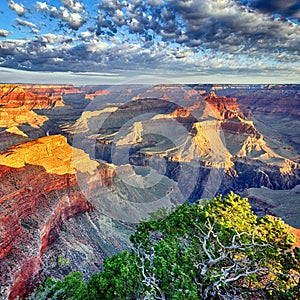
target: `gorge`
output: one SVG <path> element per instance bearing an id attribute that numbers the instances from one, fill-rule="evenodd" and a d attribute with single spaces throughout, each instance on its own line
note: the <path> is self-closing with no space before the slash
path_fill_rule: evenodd
<path id="1" fill-rule="evenodd" d="M 59 278 L 74 270 L 80 270 L 86 278 L 102 269 L 102 259 L 130 247 L 129 237 L 138 222 L 160 207 L 170 208 L 174 205 L 188 201 L 192 203 L 201 198 L 211 198 L 219 194 L 225 194 L 232 190 L 248 198 L 256 215 L 272 214 L 282 218 L 298 233 L 299 221 L 295 215 L 299 210 L 300 162 L 300 133 L 299 128 L 300 100 L 300 85 L 175 85 L 89 86 L 77 87 L 69 85 L 9 85 L 1 84 L 0 92 L 0 298 L 7 299 L 25 298 L 35 288 L 37 283 L 50 275 Z"/>

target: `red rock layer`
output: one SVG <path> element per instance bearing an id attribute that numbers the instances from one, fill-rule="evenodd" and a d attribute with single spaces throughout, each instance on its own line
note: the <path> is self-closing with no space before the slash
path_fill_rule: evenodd
<path id="1" fill-rule="evenodd" d="M 0 165 L 0 201 L 1 205 L 0 214 L 0 284 L 2 288 L 0 292 L 0 298 L 16 299 L 18 295 L 22 299 L 31 291 L 43 264 L 42 257 L 48 247 L 58 238 L 63 222 L 79 213 L 91 211 L 93 208 L 89 201 L 84 197 L 77 183 L 78 174 L 62 173 L 48 173 L 42 165 L 27 165 L 17 168 L 9 166 Z M 110 185 L 112 178 L 115 174 L 114 169 L 105 165 L 99 165 L 95 174 L 90 174 L 81 177 L 92 183 L 85 192 L 86 196 L 94 189 Z M 37 140 L 38 145 L 42 141 L 56 144 L 52 139 L 57 140 L 62 146 L 52 148 L 52 157 L 55 151 L 61 152 L 60 148 L 65 149 L 66 153 L 71 155 L 73 151 L 68 151 L 65 139 L 59 136 L 52 136 Z M 71 170 L 67 165 L 69 161 L 65 160 L 67 170 Z M 69 163 L 74 163 L 71 158 Z"/>
<path id="2" fill-rule="evenodd" d="M 110 91 L 109 93 L 109 90 L 97 90 L 93 93 L 88 93 L 85 95 L 85 99 L 95 100 L 93 99 L 97 96 L 109 95 Z"/>
<path id="3" fill-rule="evenodd" d="M 63 104 L 63 97 L 64 95 L 73 94 L 82 94 L 84 91 L 80 88 L 76 87 L 72 85 L 44 85 L 35 84 L 31 85 L 20 85 L 22 88 L 27 90 L 28 91 L 37 95 L 46 96 L 50 98 L 53 104 L 55 101 L 55 106 L 62 106 Z"/>
<path id="4" fill-rule="evenodd" d="M 81 89 L 76 87 L 72 85 L 62 85 L 56 84 L 58 85 L 53 85 L 31 84 L 21 84 L 20 86 L 24 89 L 25 89 L 31 92 L 39 94 L 54 94 L 52 93 L 59 94 L 81 93 Z"/>
<path id="5" fill-rule="evenodd" d="M 214 109 L 220 119 L 230 119 L 237 116 L 244 118 L 244 117 L 243 113 L 239 110 L 239 105 L 236 98 L 229 98 L 222 96 L 217 96 L 214 92 L 210 92 L 207 96 L 204 97 L 205 101 L 210 105 L 210 107 Z"/>
<path id="6" fill-rule="evenodd" d="M 44 94 L 36 94 L 32 92 L 27 90 L 21 86 L 9 84 L 0 84 L 0 105 L 2 109 L 9 108 L 16 108 L 23 107 L 29 110 L 33 109 L 37 109 L 48 108 L 57 105 L 62 105 L 62 100 L 61 96 L 57 95 L 51 98 Z"/>
<path id="7" fill-rule="evenodd" d="M 236 135 L 243 134 L 245 134 L 253 136 L 259 136 L 259 135 L 255 127 L 249 122 L 243 122 L 244 120 L 242 119 L 240 120 L 236 118 L 234 118 L 226 121 L 221 124 L 223 130 L 230 132 Z"/>

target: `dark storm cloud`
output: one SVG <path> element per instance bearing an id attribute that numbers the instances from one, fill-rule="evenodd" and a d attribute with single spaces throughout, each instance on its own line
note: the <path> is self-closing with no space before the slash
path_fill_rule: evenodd
<path id="1" fill-rule="evenodd" d="M 292 17 L 296 18 L 300 21 L 300 2 L 297 0 L 271 0 L 273 1 L 267 0 L 250 0 L 249 3 L 250 7 L 261 10 L 261 11 L 272 14 L 278 14 L 284 17 Z"/>

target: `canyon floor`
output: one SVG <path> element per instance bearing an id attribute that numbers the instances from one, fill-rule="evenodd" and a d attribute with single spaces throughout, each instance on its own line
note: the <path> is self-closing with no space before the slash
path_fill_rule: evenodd
<path id="1" fill-rule="evenodd" d="M 102 269 L 102 259 L 130 247 L 129 238 L 137 223 L 161 207 L 169 208 L 186 201 L 192 203 L 200 199 L 209 199 L 219 194 L 225 194 L 232 190 L 242 196 L 248 197 L 256 215 L 270 214 L 281 217 L 299 237 L 300 188 L 300 85 L 171 85 L 89 86 L 77 87 L 70 85 L 17 85 L 1 84 L 0 92 L 0 299 L 23 299 L 36 288 L 37 284 L 48 276 L 60 278 L 72 271 L 80 270 L 86 278 Z"/>

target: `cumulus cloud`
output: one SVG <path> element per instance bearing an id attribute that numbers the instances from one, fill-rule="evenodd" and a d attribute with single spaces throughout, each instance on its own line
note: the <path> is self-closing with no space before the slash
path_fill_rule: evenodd
<path id="1" fill-rule="evenodd" d="M 53 18 L 59 17 L 59 13 L 57 8 L 55 6 L 51 6 L 49 5 L 45 2 L 41 2 L 37 1 L 35 7 L 36 11 L 40 12 L 49 13 L 50 17 L 55 17 Z"/>
<path id="2" fill-rule="evenodd" d="M 99 6 L 97 29 L 97 35 L 115 35 L 120 31 L 128 30 L 131 34 L 138 34 L 149 42 L 155 36 L 170 42 L 174 42 L 194 48 L 221 50 L 230 53 L 244 53 L 258 56 L 270 52 L 274 48 L 281 51 L 293 53 L 299 43 L 299 26 L 295 26 L 283 20 L 277 20 L 271 15 L 258 11 L 254 12 L 244 5 L 240 5 L 238 2 L 229 0 L 218 1 L 206 0 L 193 0 L 185 1 L 169 0 L 164 2 L 159 0 L 137 1 L 129 0 L 121 2 L 116 0 L 104 0 Z M 287 8 L 288 4 L 280 4 L 282 8 Z M 296 0 L 289 0 L 291 7 Z M 290 39 L 294 35 L 296 39 Z M 282 3 L 277 0 L 273 2 Z"/>
<path id="3" fill-rule="evenodd" d="M 83 17 L 78 13 L 71 13 L 66 9 L 61 9 L 61 13 L 60 15 L 62 20 L 66 22 L 69 26 L 71 28 L 75 30 L 77 30 L 83 25 L 85 21 Z"/>
<path id="4" fill-rule="evenodd" d="M 45 2 L 41 2 L 37 1 L 35 6 L 36 10 L 41 11 L 48 11 L 50 10 L 50 6 Z"/>
<path id="5" fill-rule="evenodd" d="M 9 31 L 2 29 L 0 29 L 0 37 L 7 37 L 9 35 Z"/>
<path id="6" fill-rule="evenodd" d="M 37 25 L 31 22 L 18 18 L 17 17 L 16 22 L 19 25 L 33 29 L 37 29 Z"/>
<path id="7" fill-rule="evenodd" d="M 70 0 L 61 0 L 62 4 L 67 8 L 70 10 L 71 10 L 75 12 L 83 12 L 84 8 L 84 6 L 81 2 L 74 0 L 76 1 Z"/>
<path id="8" fill-rule="evenodd" d="M 69 37 L 69 36 L 53 34 L 51 33 L 47 33 L 49 34 L 44 34 L 36 37 L 35 40 L 35 41 L 39 41 L 42 45 L 42 43 L 47 44 L 56 44 L 71 43 L 73 42 L 73 38 Z"/>
<path id="9" fill-rule="evenodd" d="M 26 11 L 26 8 L 21 4 L 19 4 L 15 2 L 12 0 L 10 0 L 8 3 L 9 8 L 15 11 L 20 17 L 24 15 Z"/>
<path id="10" fill-rule="evenodd" d="M 189 0 L 185 1 L 171 0 L 103 0 L 91 7 L 84 6 L 85 0 L 60 0 L 61 6 L 53 6 L 54 1 L 36 1 L 34 13 L 47 25 L 38 25 L 44 30 L 52 26 L 48 34 L 39 34 L 37 25 L 19 18 L 16 23 L 29 28 L 37 35 L 23 45 L 5 45 L 1 62 L 5 65 L 38 70 L 81 71 L 97 72 L 115 69 L 132 70 L 151 70 L 155 68 L 165 71 L 169 69 L 176 71 L 203 72 L 236 73 L 278 70 L 289 70 L 297 71 L 296 65 L 299 60 L 300 26 L 289 17 L 299 14 L 297 0 L 278 1 L 250 0 Z M 274 14 L 281 16 L 275 19 Z M 10 1 L 15 6 L 16 2 Z"/>
<path id="11" fill-rule="evenodd" d="M 39 12 L 49 13 L 50 17 L 55 18 L 64 22 L 73 30 L 77 31 L 86 21 L 86 16 L 83 16 L 84 11 L 84 7 L 80 2 L 76 1 L 66 0 L 62 0 L 62 1 L 65 6 L 60 8 L 59 10 L 54 6 L 49 5 L 45 2 L 36 2 L 35 9 Z"/>
<path id="12" fill-rule="evenodd" d="M 85 31 L 81 33 L 80 32 L 80 36 L 84 41 L 85 39 L 89 40 L 92 35 L 93 34 L 89 31 Z"/>
<path id="13" fill-rule="evenodd" d="M 244 6 L 239 5 L 235 2 L 230 0 L 218 1 L 202 0 L 204 1 L 191 0 L 187 2 L 181 1 L 169 0 L 173 11 L 183 21 L 184 25 L 182 29 L 183 35 L 177 35 L 177 41 L 189 46 L 220 51 L 224 51 L 227 53 L 241 53 L 257 56 L 262 56 L 263 54 L 272 53 L 275 48 L 277 51 L 290 53 L 294 55 L 296 48 L 299 43 L 299 26 L 294 26 L 288 22 L 280 20 L 275 20 L 273 16 L 258 12 L 255 13 Z M 296 39 L 290 39 L 293 34 Z"/>
<path id="14" fill-rule="evenodd" d="M 24 40 L 16 40 L 18 41 L 12 40 L 6 40 L 4 41 L 0 41 L 0 58 L 4 59 L 3 62 L 6 62 L 5 58 L 6 59 L 13 59 L 15 54 L 16 54 L 16 50 L 21 48 L 24 46 L 25 42 Z"/>

